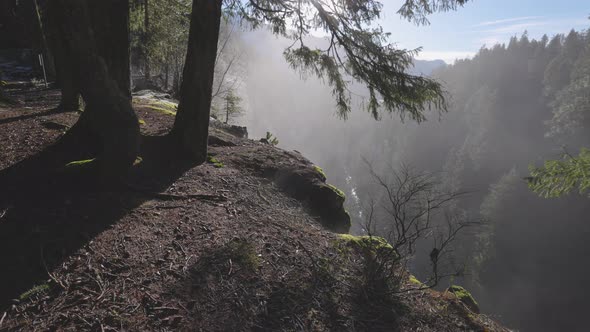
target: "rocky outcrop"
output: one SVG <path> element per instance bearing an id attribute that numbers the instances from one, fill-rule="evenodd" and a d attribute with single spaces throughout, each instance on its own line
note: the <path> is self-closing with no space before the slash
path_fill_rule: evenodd
<path id="1" fill-rule="evenodd" d="M 320 173 L 310 164 L 303 167 L 280 169 L 275 173 L 275 180 L 280 187 L 297 199 L 308 203 L 313 212 L 319 215 L 322 219 L 322 223 L 329 229 L 338 233 L 348 233 L 351 225 L 351 220 L 349 214 L 344 208 L 345 197 L 344 193 L 335 187 L 326 183 L 326 178 Z"/>
<path id="2" fill-rule="evenodd" d="M 448 292 L 452 293 L 470 310 L 475 313 L 479 314 L 480 312 L 479 306 L 478 304 L 470 293 L 464 288 L 460 286 L 455 285 L 451 285 L 447 290 Z"/>
<path id="3" fill-rule="evenodd" d="M 248 132 L 246 127 L 245 127 L 234 125 L 227 124 L 214 118 L 210 118 L 210 127 L 211 127 L 222 130 L 231 134 L 239 138 L 242 138 L 247 139 L 248 137 Z"/>
<path id="4" fill-rule="evenodd" d="M 345 195 L 342 191 L 326 182 L 326 177 L 322 170 L 296 151 L 285 151 L 271 145 L 257 142 L 258 148 L 246 162 L 259 173 L 263 176 L 273 180 L 280 188 L 291 196 L 307 205 L 312 213 L 320 217 L 321 222 L 327 229 L 339 233 L 348 233 L 351 226 L 351 219 L 344 207 Z"/>

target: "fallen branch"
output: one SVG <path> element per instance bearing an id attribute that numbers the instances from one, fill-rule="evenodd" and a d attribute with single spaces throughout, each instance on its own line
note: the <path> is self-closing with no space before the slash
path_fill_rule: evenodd
<path id="1" fill-rule="evenodd" d="M 5 319 L 7 315 L 7 311 L 6 313 L 5 311 L 1 319 L 0 320 L 0 328 L 1 328 Z"/>
<path id="2" fill-rule="evenodd" d="M 262 194 L 260 189 L 260 185 L 257 189 L 258 196 L 262 199 L 269 205 L 271 205 L 270 201 L 264 196 Z"/>
<path id="3" fill-rule="evenodd" d="M 223 202 L 227 201 L 227 197 L 222 195 L 200 194 L 188 194 L 180 195 L 163 193 L 150 191 L 145 189 L 139 188 L 129 185 L 126 186 L 132 191 L 149 197 L 155 198 L 166 201 L 173 200 L 177 200 L 196 199 L 213 201 L 218 202 Z"/>
<path id="4" fill-rule="evenodd" d="M 180 195 L 160 193 L 145 193 L 161 200 L 176 200 L 193 199 L 197 199 L 214 201 L 218 202 L 223 201 L 227 201 L 227 197 L 221 195 L 199 194 L 190 194 Z"/>

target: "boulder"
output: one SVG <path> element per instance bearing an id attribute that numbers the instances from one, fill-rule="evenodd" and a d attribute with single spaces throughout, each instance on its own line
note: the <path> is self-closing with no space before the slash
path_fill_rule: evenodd
<path id="1" fill-rule="evenodd" d="M 479 314 L 480 312 L 479 306 L 478 304 L 469 292 L 464 288 L 460 286 L 456 285 L 452 285 L 446 290 L 451 293 L 452 293 L 470 310 L 475 313 Z"/>

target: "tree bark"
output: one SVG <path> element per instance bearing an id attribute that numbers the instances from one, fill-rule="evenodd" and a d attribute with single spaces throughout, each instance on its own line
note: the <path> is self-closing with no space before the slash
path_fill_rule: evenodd
<path id="1" fill-rule="evenodd" d="M 86 103 L 86 109 L 64 139 L 75 139 L 81 135 L 96 142 L 97 152 L 97 163 L 102 176 L 107 180 L 117 180 L 124 176 L 137 157 L 139 148 L 139 127 L 138 120 L 132 108 L 129 96 L 129 49 L 127 29 L 122 22 L 128 22 L 128 6 L 126 0 L 91 1 L 85 0 L 50 0 L 50 12 L 59 28 L 62 45 L 65 53 L 71 55 L 71 66 L 74 79 L 79 85 L 79 89 Z M 99 13 L 107 13 L 109 23 L 97 21 Z M 97 11 L 90 15 L 88 3 L 93 3 L 92 9 Z M 109 50 L 105 49 L 107 40 L 111 41 L 108 45 Z M 96 25 L 93 30 L 91 23 Z"/>
<path id="2" fill-rule="evenodd" d="M 222 0 L 193 0 L 188 48 L 180 91 L 180 102 L 171 135 L 175 138 L 181 152 L 195 162 L 201 163 L 206 161 L 207 157 L 208 130 L 211 104 L 215 62 L 217 54 L 217 48 L 220 26 Z"/>
<path id="3" fill-rule="evenodd" d="M 33 27 L 35 38 L 33 38 L 34 42 L 34 48 L 38 48 L 35 53 L 41 53 L 43 56 L 46 74 L 47 74 L 48 78 L 55 78 L 55 71 L 53 57 L 50 49 L 49 49 L 47 40 L 46 36 L 47 32 L 42 20 L 40 6 L 37 0 L 30 0 L 31 4 L 35 21 L 34 27 Z"/>
<path id="4" fill-rule="evenodd" d="M 71 55 L 66 50 L 66 46 L 62 39 L 63 33 L 60 26 L 59 17 L 52 13 L 52 0 L 45 0 L 40 3 L 43 13 L 42 17 L 44 24 L 48 46 L 53 56 L 53 60 L 56 76 L 56 80 L 61 92 L 61 97 L 58 109 L 67 112 L 80 110 L 80 92 L 72 71 L 72 62 Z"/>
<path id="5" fill-rule="evenodd" d="M 97 49 L 99 54 L 105 61 L 111 78 L 116 81 L 120 90 L 129 98 L 131 98 L 130 48 L 129 25 L 129 5 L 128 1 L 122 0 L 110 0 L 90 1 L 86 0 L 88 4 L 88 8 Z"/>
<path id="6" fill-rule="evenodd" d="M 145 78 L 148 83 L 151 78 L 151 71 L 149 55 L 149 50 L 147 45 L 149 37 L 150 31 L 149 32 L 150 27 L 149 14 L 149 0 L 144 0 L 144 31 L 143 40 L 144 44 L 143 48 L 144 52 L 144 64 Z"/>

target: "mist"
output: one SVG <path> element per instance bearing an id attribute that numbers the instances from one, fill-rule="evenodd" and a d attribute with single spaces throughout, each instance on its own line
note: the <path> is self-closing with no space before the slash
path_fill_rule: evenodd
<path id="1" fill-rule="evenodd" d="M 511 40 L 510 44 L 482 49 L 472 60 L 459 60 L 452 66 L 440 61 L 416 61 L 413 70 L 416 74 L 430 75 L 443 82 L 448 93 L 449 113 L 430 110 L 427 122 L 419 124 L 401 119 L 397 114 L 385 114 L 378 122 L 363 108 L 363 89 L 353 85 L 354 110 L 346 120 L 339 118 L 329 87 L 316 77 L 303 75 L 289 68 L 282 55 L 291 42 L 263 30 L 240 32 L 239 46 L 245 69 L 239 89 L 247 111 L 235 122 L 248 127 L 250 138 L 257 139 L 270 132 L 279 139 L 279 147 L 300 152 L 324 170 L 329 181 L 347 194 L 347 207 L 353 219 L 352 234 L 364 234 L 366 230 L 363 224 L 368 201 L 378 191 L 363 159 L 381 172 L 404 164 L 437 175 L 442 186 L 469 193 L 458 202 L 456 208 L 472 218 L 483 221 L 484 226 L 463 236 L 455 249 L 456 255 L 465 261 L 468 267 L 464 276 L 447 280 L 443 286 L 460 281 L 472 290 L 483 311 L 513 328 L 525 331 L 585 330 L 584 312 L 590 309 L 584 298 L 590 289 L 586 281 L 589 268 L 584 262 L 590 252 L 587 240 L 590 234 L 588 197 L 576 193 L 557 199 L 542 199 L 529 189 L 524 178 L 529 175 L 529 165 L 548 159 L 558 159 L 565 149 L 571 152 L 588 145 L 587 122 L 578 123 L 577 133 L 558 137 L 549 133 L 559 125 L 554 111 L 556 91 L 567 85 L 567 76 L 559 86 L 551 83 L 550 70 L 571 45 L 563 35 L 532 42 L 526 35 Z M 428 252 L 417 252 L 412 265 L 418 278 L 428 263 Z M 580 45 L 571 58 L 582 57 L 588 39 L 584 33 L 576 33 Z M 325 41 L 318 37 L 307 42 L 321 46 Z"/>

